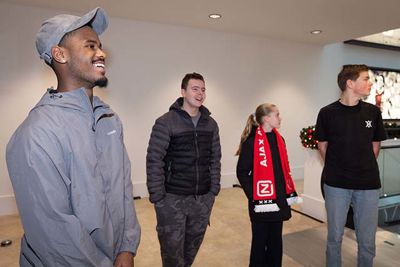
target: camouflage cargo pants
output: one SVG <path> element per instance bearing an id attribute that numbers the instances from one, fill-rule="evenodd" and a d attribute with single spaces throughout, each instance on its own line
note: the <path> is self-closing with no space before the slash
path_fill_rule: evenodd
<path id="1" fill-rule="evenodd" d="M 193 262 L 203 240 L 209 220 L 215 197 L 212 193 L 196 196 L 188 196 L 171 194 L 167 193 L 166 197 L 155 204 L 155 208 L 157 217 L 157 229 L 161 252 L 163 267 L 190 267 Z"/>

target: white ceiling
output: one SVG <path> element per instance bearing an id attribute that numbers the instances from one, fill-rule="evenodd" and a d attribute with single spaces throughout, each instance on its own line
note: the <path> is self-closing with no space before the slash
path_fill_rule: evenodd
<path id="1" fill-rule="evenodd" d="M 49 8 L 60 9 L 79 14 L 88 11 L 96 6 L 102 6 L 110 16 L 153 22 L 201 28 L 205 29 L 235 33 L 263 36 L 271 38 L 310 43 L 323 44 L 334 43 L 396 28 L 400 28 L 400 0 L 250 0 L 94 0 L 90 1 L 76 0 L 0 0 L 4 2 Z M 212 20 L 207 17 L 211 13 L 220 13 L 223 17 L 218 20 Z M 316 29 L 324 30 L 321 35 L 311 35 L 310 31 Z"/>

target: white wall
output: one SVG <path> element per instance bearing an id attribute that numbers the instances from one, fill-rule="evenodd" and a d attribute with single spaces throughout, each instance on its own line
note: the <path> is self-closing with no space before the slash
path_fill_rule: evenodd
<path id="1" fill-rule="evenodd" d="M 124 124 L 126 145 L 133 165 L 133 181 L 136 195 L 145 196 L 145 160 L 148 138 L 155 119 L 168 110 L 169 106 L 180 95 L 180 82 L 185 73 L 195 71 L 203 74 L 206 80 L 207 98 L 205 103 L 219 124 L 223 154 L 222 165 L 222 182 L 225 187 L 235 182 L 235 170 L 237 158 L 233 156 L 247 117 L 259 103 L 270 102 L 277 104 L 280 109 L 283 119 L 281 131 L 286 140 L 292 167 L 295 178 L 302 178 L 303 173 L 304 155 L 298 136 L 302 127 L 314 124 L 319 107 L 335 100 L 339 94 L 335 79 L 341 65 L 347 63 L 365 63 L 373 66 L 400 68 L 400 55 L 396 52 L 338 44 L 323 46 L 286 42 L 257 37 L 208 31 L 190 28 L 112 18 L 108 30 L 100 37 L 108 54 L 108 77 L 110 81 L 108 88 L 96 91 L 120 116 Z M 14 212 L 13 193 L 5 162 L 5 147 L 12 133 L 49 86 L 56 86 L 56 80 L 51 70 L 39 59 L 34 45 L 35 35 L 43 20 L 64 11 L 26 7 L 0 3 L 0 124 L 2 128 L 0 134 L 0 214 Z"/>

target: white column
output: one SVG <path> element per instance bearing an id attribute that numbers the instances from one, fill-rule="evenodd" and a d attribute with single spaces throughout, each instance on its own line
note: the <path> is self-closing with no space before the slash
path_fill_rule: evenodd
<path id="1" fill-rule="evenodd" d="M 322 221 L 326 222 L 326 213 L 324 204 L 324 200 L 322 196 L 320 185 L 321 175 L 323 166 L 323 162 L 319 154 L 318 150 L 304 148 L 305 155 L 304 172 L 304 185 L 302 197 L 304 202 L 301 204 L 302 212 L 310 216 Z"/>

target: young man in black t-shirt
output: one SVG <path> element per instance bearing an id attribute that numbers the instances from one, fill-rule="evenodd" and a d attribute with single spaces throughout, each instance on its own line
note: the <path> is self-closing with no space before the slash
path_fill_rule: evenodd
<path id="1" fill-rule="evenodd" d="M 316 128 L 316 137 L 319 142 L 318 147 L 320 153 L 325 162 L 322 175 L 323 179 L 328 225 L 328 233 L 326 255 L 326 266 L 341 267 L 341 246 L 347 212 L 351 204 L 354 211 L 354 221 L 358 247 L 358 266 L 367 267 L 373 265 L 373 259 L 375 255 L 375 236 L 378 219 L 378 206 L 380 182 L 378 165 L 376 159 L 378 155 L 381 141 L 386 139 L 380 109 L 372 104 L 363 102 L 361 98 L 369 95 L 372 84 L 369 79 L 367 65 L 345 65 L 338 75 L 338 84 L 342 92 L 341 99 L 321 109 L 318 116 Z"/>

